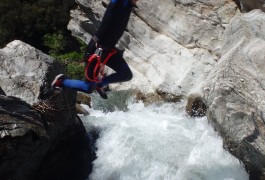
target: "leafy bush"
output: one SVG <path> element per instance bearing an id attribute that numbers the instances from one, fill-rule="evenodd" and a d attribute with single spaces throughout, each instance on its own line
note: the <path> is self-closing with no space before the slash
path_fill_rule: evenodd
<path id="1" fill-rule="evenodd" d="M 0 47 L 4 47 L 8 43 L 13 40 L 18 39 L 23 41 L 47 53 L 50 50 L 46 48 L 43 41 L 46 34 L 52 35 L 51 34 L 60 32 L 67 40 L 71 41 L 75 41 L 70 32 L 66 28 L 68 23 L 70 19 L 70 10 L 74 8 L 76 5 L 74 0 L 13 0 L 0 0 Z M 72 43 L 71 42 L 72 50 L 76 44 Z"/>
<path id="2" fill-rule="evenodd" d="M 84 65 L 76 62 L 73 62 L 68 64 L 66 69 L 67 73 L 67 76 L 71 77 L 73 79 L 84 79 Z"/>
<path id="3" fill-rule="evenodd" d="M 49 54 L 52 55 L 56 55 L 62 53 L 65 48 L 67 44 L 67 42 L 65 40 L 63 34 L 62 36 L 62 32 L 55 32 L 57 33 L 50 34 L 46 34 L 44 37 L 44 45 L 48 47 L 49 49 Z"/>
<path id="4" fill-rule="evenodd" d="M 80 49 L 77 51 L 73 51 L 68 53 L 60 54 L 51 54 L 54 58 L 58 60 L 61 64 L 65 66 L 66 70 L 66 75 L 74 79 L 83 79 L 84 77 L 84 71 L 83 56 L 85 51 L 84 50 L 86 46 L 85 42 L 79 41 L 80 46 L 79 44 Z M 51 45 L 55 47 L 57 46 L 53 45 Z M 53 40 L 50 42 L 54 42 Z"/>
<path id="5" fill-rule="evenodd" d="M 84 65 L 82 61 L 83 55 L 83 53 L 74 52 L 70 52 L 65 54 L 54 56 L 61 64 L 65 66 L 66 71 L 66 75 L 71 78 L 76 79 L 83 79 L 84 77 Z"/>
<path id="6" fill-rule="evenodd" d="M 84 76 L 84 67 L 81 62 L 82 60 L 86 45 L 82 42 L 73 37 L 67 29 L 67 25 L 70 19 L 70 10 L 76 7 L 75 0 L 0 0 L 0 48 L 5 46 L 8 43 L 16 39 L 21 40 L 52 56 L 65 66 L 67 76 L 77 79 L 82 79 Z"/>

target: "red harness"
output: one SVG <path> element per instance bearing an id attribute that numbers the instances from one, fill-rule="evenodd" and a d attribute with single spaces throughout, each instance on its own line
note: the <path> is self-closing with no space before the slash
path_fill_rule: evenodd
<path id="1" fill-rule="evenodd" d="M 91 82 L 95 82 L 97 83 L 101 81 L 104 76 L 104 68 L 108 61 L 113 55 L 117 53 L 117 50 L 115 49 L 111 49 L 111 51 L 107 53 L 107 55 L 103 62 L 101 61 L 103 49 L 101 48 L 97 48 L 94 54 L 90 56 L 87 60 L 88 61 L 86 66 L 85 69 L 85 75 L 87 80 Z"/>

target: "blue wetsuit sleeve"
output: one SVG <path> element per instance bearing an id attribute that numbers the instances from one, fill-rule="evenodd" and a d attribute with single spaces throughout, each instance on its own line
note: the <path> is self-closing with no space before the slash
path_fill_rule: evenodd
<path id="1" fill-rule="evenodd" d="M 125 7 L 130 5 L 129 2 L 129 0 L 111 0 L 111 2 L 109 2 L 118 6 L 121 5 Z"/>
<path id="2" fill-rule="evenodd" d="M 98 29 L 96 33 L 96 35 L 99 41 L 99 45 L 100 44 L 105 33 L 107 33 L 106 31 L 111 24 L 111 21 L 113 14 L 114 9 L 117 4 L 117 0 L 111 0 L 111 1 L 107 7 L 106 11 L 105 12 L 102 20 Z"/>
<path id="3" fill-rule="evenodd" d="M 129 0 L 111 0 L 111 3 L 118 5 L 121 5 L 125 7 L 130 5 L 129 2 Z"/>
<path id="4" fill-rule="evenodd" d="M 96 35 L 99 40 L 99 45 L 101 40 L 102 41 L 104 36 L 109 33 L 116 33 L 114 32 L 108 32 L 108 31 L 110 28 L 109 27 L 113 26 L 113 21 L 118 21 L 113 19 L 117 18 L 115 17 L 115 13 L 119 12 L 123 9 L 130 7 L 131 7 L 129 0 L 111 0 L 107 7 L 107 8 L 104 14 L 103 18 L 97 31 Z"/>

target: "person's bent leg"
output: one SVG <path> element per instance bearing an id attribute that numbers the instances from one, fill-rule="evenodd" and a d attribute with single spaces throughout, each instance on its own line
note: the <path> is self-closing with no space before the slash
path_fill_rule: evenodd
<path id="1" fill-rule="evenodd" d="M 126 62 L 123 58 L 121 54 L 120 53 L 116 53 L 118 54 L 113 55 L 109 60 L 106 65 L 113 69 L 116 72 L 114 73 L 109 75 L 103 78 L 102 82 L 97 85 L 100 87 L 113 83 L 125 82 L 131 80 L 133 76 L 131 70 Z"/>
<path id="2" fill-rule="evenodd" d="M 131 80 L 133 76 L 131 71 L 128 65 L 125 65 L 119 69 L 118 70 L 118 71 L 105 77 L 104 78 L 100 84 L 102 86 L 104 86 L 108 84 L 115 83 L 130 81 Z"/>
<path id="3" fill-rule="evenodd" d="M 107 99 L 108 97 L 106 93 L 106 91 L 109 91 L 108 86 L 109 84 L 114 83 L 123 82 L 131 80 L 133 75 L 128 65 L 124 59 L 123 60 L 122 54 L 119 53 L 115 54 L 108 60 L 108 61 L 106 65 L 113 69 L 116 72 L 103 78 L 101 82 L 97 84 L 97 88 L 96 89 L 97 91 L 103 99 Z"/>

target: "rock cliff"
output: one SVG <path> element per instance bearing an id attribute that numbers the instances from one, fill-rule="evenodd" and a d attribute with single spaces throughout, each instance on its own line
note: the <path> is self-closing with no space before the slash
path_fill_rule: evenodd
<path id="1" fill-rule="evenodd" d="M 217 130 L 224 138 L 226 148 L 236 156 L 241 159 L 251 173 L 251 177 L 260 178 L 259 176 L 265 177 L 265 121 L 264 117 L 265 107 L 265 83 L 264 54 L 262 50 L 265 48 L 265 14 L 258 9 L 246 14 L 239 14 L 234 17 L 224 34 L 222 57 L 218 63 L 211 72 L 205 83 L 204 90 L 204 97 L 208 107 L 208 117 Z"/>
<path id="2" fill-rule="evenodd" d="M 206 77 L 220 57 L 221 52 L 222 36 L 225 28 L 238 10 L 236 4 L 232 1 L 227 1 L 223 0 L 219 1 L 185 1 L 159 0 L 151 1 L 139 1 L 138 7 L 132 15 L 128 28 L 120 42 L 119 47 L 126 50 L 124 54 L 127 61 L 132 68 L 134 76 L 133 80 L 128 83 L 123 83 L 122 86 L 116 86 L 117 89 L 138 89 L 145 93 L 153 93 L 157 91 L 176 94 L 180 94 L 197 93 Z M 72 20 L 69 23 L 68 28 L 72 31 L 73 35 L 80 37 L 87 42 L 99 23 L 108 1 L 94 1 L 90 2 L 83 0 L 78 0 L 79 8 L 71 11 Z"/>
<path id="3" fill-rule="evenodd" d="M 264 0 L 206 0 L 151 0 L 149 1 L 139 1 L 138 6 L 133 12 L 127 29 L 120 41 L 118 47 L 125 50 L 124 57 L 132 68 L 134 76 L 132 81 L 113 86 L 118 90 L 127 89 L 135 89 L 145 94 L 171 95 L 175 97 L 187 97 L 192 94 L 202 98 L 206 106 L 208 119 L 224 139 L 224 147 L 244 163 L 251 179 L 265 179 L 265 122 L 264 118 L 265 108 L 264 98 L 265 57 L 263 51 L 265 47 L 265 27 Z M 50 83 L 56 74 L 63 72 L 63 68 L 51 58 L 40 51 L 20 41 L 13 41 L 0 51 L 0 88 L 0 145 L 0 177 L 6 179 L 73 179 L 74 174 L 81 174 L 74 179 L 83 179 L 90 170 L 88 163 L 93 157 L 88 148 L 88 137 L 74 109 L 75 105 L 76 95 L 74 91 L 67 90 L 62 93 L 54 94 L 50 89 Z M 78 8 L 71 11 L 71 20 L 67 28 L 76 36 L 87 42 L 98 26 L 109 0 L 95 1 L 77 0 Z M 76 168 L 78 164 L 86 169 Z"/>
<path id="4" fill-rule="evenodd" d="M 52 58 L 33 47 L 28 45 L 21 41 L 15 40 L 7 45 L 6 47 L 0 50 L 0 67 L 1 69 L 0 74 L 1 78 L 0 85 L 6 94 L 11 96 L 15 96 L 20 98 L 31 104 L 36 102 L 41 99 L 46 99 L 51 95 L 50 84 L 49 84 L 58 72 L 63 72 L 63 67 L 56 63 Z"/>
<path id="5" fill-rule="evenodd" d="M 250 179 L 265 179 L 264 146 L 265 141 L 264 136 L 264 89 L 263 85 L 264 63 L 263 47 L 265 34 L 264 21 L 265 14 L 261 11 L 249 11 L 257 8 L 264 11 L 265 0 L 256 0 L 252 1 L 244 0 L 221 0 L 217 1 L 211 0 L 154 0 L 150 1 L 139 1 L 138 6 L 132 15 L 127 29 L 117 47 L 125 50 L 124 57 L 132 68 L 134 76 L 133 81 L 113 86 L 117 89 L 136 89 L 144 93 L 155 93 L 159 92 L 171 94 L 178 96 L 187 97 L 192 94 L 202 95 L 208 110 L 208 119 L 224 139 L 224 147 L 241 160 L 250 174 Z M 108 0 L 94 1 L 77 0 L 78 8 L 71 11 L 71 20 L 67 28 L 76 36 L 87 42 L 97 27 L 108 3 Z"/>
<path id="6" fill-rule="evenodd" d="M 50 57 L 44 54 L 40 51 L 20 41 L 14 41 L 9 44 L 4 49 L 0 49 L 0 72 L 1 76 L 0 85 L 0 160 L 0 177 L 4 180 L 15 180 L 19 179 L 24 180 L 38 179 L 42 180 L 53 179 L 77 179 L 84 180 L 91 170 L 91 163 L 94 156 L 89 147 L 95 138 L 90 139 L 81 121 L 75 112 L 76 92 L 71 90 L 65 90 L 60 93 L 54 93 L 50 88 L 50 84 L 55 75 L 63 72 L 63 68 Z"/>

